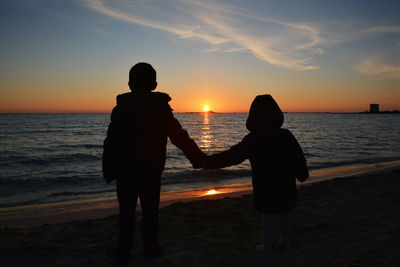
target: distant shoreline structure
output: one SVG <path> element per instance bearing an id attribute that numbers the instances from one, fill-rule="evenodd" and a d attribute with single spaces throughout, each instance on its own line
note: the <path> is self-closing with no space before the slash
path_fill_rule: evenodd
<path id="1" fill-rule="evenodd" d="M 390 111 L 380 111 L 379 106 L 380 105 L 376 103 L 372 103 L 371 102 L 369 111 L 365 111 L 364 113 L 373 114 L 391 114 L 398 113 L 396 114 L 400 113 L 398 110 Z"/>

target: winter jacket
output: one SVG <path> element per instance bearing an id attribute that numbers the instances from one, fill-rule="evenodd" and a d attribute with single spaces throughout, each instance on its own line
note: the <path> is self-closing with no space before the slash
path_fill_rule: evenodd
<path id="1" fill-rule="evenodd" d="M 228 150 L 208 157 L 207 164 L 207 168 L 220 168 L 238 164 L 242 162 L 246 159 L 249 159 L 252 167 L 252 179 L 255 207 L 258 212 L 269 214 L 278 214 L 290 210 L 295 206 L 297 201 L 296 178 L 300 181 L 306 180 L 309 176 L 305 158 L 301 148 L 296 139 L 288 129 L 277 128 L 249 134 L 245 136 L 241 142 L 235 145 Z"/>
<path id="2" fill-rule="evenodd" d="M 127 177 L 130 179 L 140 179 L 142 175 L 146 170 L 150 170 L 161 173 L 163 171 L 166 159 L 166 151 L 167 137 L 169 137 L 172 143 L 182 150 L 187 158 L 195 165 L 204 160 L 205 156 L 181 125 L 174 117 L 172 110 L 168 103 L 171 99 L 168 94 L 159 92 L 147 92 L 145 93 L 133 92 L 117 95 L 117 104 L 114 108 L 111 115 L 111 122 L 109 125 L 106 139 L 104 140 L 103 163 L 103 174 L 104 178 L 108 183 L 115 179 L 121 179 Z"/>

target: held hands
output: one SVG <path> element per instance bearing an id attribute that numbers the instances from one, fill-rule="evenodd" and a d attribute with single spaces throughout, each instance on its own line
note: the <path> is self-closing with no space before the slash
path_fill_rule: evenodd
<path id="1" fill-rule="evenodd" d="M 205 163 L 207 159 L 207 155 L 205 153 L 201 152 L 201 154 L 200 154 L 195 157 L 194 157 L 190 160 L 193 167 L 193 168 L 198 169 L 203 168 L 204 164 Z"/>
<path id="2" fill-rule="evenodd" d="M 200 167 L 202 169 L 208 169 L 208 166 L 207 168 L 208 164 L 207 165 L 208 161 L 208 155 L 206 159 L 206 160 L 203 161 Z"/>
<path id="3" fill-rule="evenodd" d="M 193 168 L 198 169 L 207 169 L 207 165 L 208 157 L 205 153 L 204 156 L 200 157 L 198 157 L 195 159 L 191 161 Z"/>

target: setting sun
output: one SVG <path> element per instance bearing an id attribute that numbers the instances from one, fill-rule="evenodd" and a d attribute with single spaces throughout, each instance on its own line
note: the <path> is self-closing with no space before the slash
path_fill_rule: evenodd
<path id="1" fill-rule="evenodd" d="M 214 189 L 210 189 L 212 190 L 208 190 L 205 194 L 206 195 L 212 195 L 219 194 L 219 191 L 218 191 Z"/>
<path id="2" fill-rule="evenodd" d="M 210 111 L 209 110 L 209 106 L 205 105 L 207 106 L 204 106 L 203 110 L 206 112 Z"/>

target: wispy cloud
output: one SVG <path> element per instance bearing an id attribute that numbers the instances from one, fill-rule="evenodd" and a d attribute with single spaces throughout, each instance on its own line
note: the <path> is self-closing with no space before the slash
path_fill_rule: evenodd
<path id="1" fill-rule="evenodd" d="M 199 2 L 187 0 L 179 0 L 169 1 L 167 7 L 172 15 L 162 12 L 164 7 L 155 4 L 138 2 L 130 3 L 123 1 L 117 5 L 113 2 L 106 3 L 102 0 L 86 0 L 87 6 L 94 10 L 110 17 L 143 26 L 165 31 L 183 39 L 201 40 L 210 47 L 203 50 L 207 52 L 239 52 L 246 51 L 251 53 L 259 59 L 274 65 L 296 70 L 303 70 L 318 69 L 317 65 L 313 63 L 314 56 L 322 53 L 322 39 L 317 28 L 305 24 L 286 22 L 271 18 L 253 16 L 249 11 L 232 6 L 219 4 L 212 2 Z"/>
<path id="2" fill-rule="evenodd" d="M 371 27 L 360 31 L 360 35 L 364 35 L 368 36 L 380 34 L 396 34 L 400 33 L 400 26 L 392 25 L 388 26 L 383 26 Z"/>
<path id="3" fill-rule="evenodd" d="M 370 59 L 366 60 L 365 60 L 357 66 L 356 65 L 356 70 L 361 73 L 368 75 L 383 75 L 389 78 L 400 78 L 400 67 L 399 65 L 387 64 L 379 63 L 374 61 Z"/>
<path id="4" fill-rule="evenodd" d="M 201 31 L 200 27 L 195 24 L 182 24 L 165 21 L 164 22 L 162 17 L 152 17 L 151 15 L 152 10 L 145 10 L 144 5 L 147 3 L 132 5 L 130 5 L 124 1 L 120 7 L 112 7 L 107 5 L 101 0 L 86 0 L 86 2 L 90 8 L 111 17 L 132 23 L 156 29 L 171 33 L 181 38 L 199 38 L 214 44 L 221 44 L 230 41 L 220 36 Z"/>
<path id="5" fill-rule="evenodd" d="M 357 38 L 379 34 L 394 33 L 400 33 L 400 26 L 384 26 L 353 30 L 352 32 L 335 34 L 322 28 L 321 24 L 281 20 L 253 10 L 226 3 L 211 1 L 178 0 L 160 1 L 120 1 L 86 0 L 87 6 L 91 9 L 110 17 L 134 24 L 167 32 L 181 39 L 194 40 L 206 45 L 203 51 L 207 53 L 218 52 L 249 52 L 259 59 L 273 65 L 294 70 L 311 70 L 320 68 L 315 62 L 317 56 L 323 54 L 327 47 Z M 365 62 L 356 68 L 364 73 L 368 72 L 371 66 L 369 62 Z"/>
<path id="6" fill-rule="evenodd" d="M 395 43 L 395 45 L 390 49 L 384 50 L 374 53 L 376 54 L 371 55 L 366 59 L 356 66 L 355 69 L 359 72 L 366 75 L 378 75 L 383 76 L 389 78 L 400 78 L 400 40 Z M 382 32 L 384 30 L 380 27 L 379 30 L 373 30 L 374 34 L 378 32 Z M 392 34 L 394 29 L 395 28 L 386 28 L 385 33 L 388 29 Z"/>

